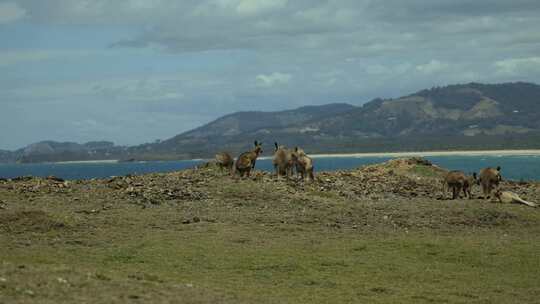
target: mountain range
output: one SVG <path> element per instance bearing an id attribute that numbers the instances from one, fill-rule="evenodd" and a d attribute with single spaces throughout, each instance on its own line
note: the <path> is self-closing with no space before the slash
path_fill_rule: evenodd
<path id="1" fill-rule="evenodd" d="M 83 144 L 46 142 L 37 143 L 16 151 L 0 151 L 0 161 L 38 162 L 43 161 L 103 159 L 183 159 L 212 157 L 218 151 L 229 151 L 235 154 L 250 148 L 254 140 L 262 141 L 267 153 L 272 151 L 274 141 L 290 146 L 300 146 L 310 153 L 370 152 L 428 150 L 540 148 L 540 85 L 516 81 L 516 83 L 492 84 L 469 83 L 428 89 L 395 99 L 375 99 L 360 106 L 338 103 L 316 106 L 307 106 L 291 110 L 275 112 L 239 112 L 223 116 L 207 124 L 163 141 L 128 147 L 118 147 L 109 142 L 96 142 Z"/>

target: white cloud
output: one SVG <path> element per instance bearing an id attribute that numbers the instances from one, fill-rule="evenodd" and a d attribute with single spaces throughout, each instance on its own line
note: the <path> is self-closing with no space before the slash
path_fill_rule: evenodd
<path id="1" fill-rule="evenodd" d="M 11 2 L 0 2 L 0 24 L 5 24 L 9 23 L 14 22 L 23 18 L 27 15 L 26 10 L 20 7 L 17 3 Z"/>
<path id="2" fill-rule="evenodd" d="M 497 61 L 494 63 L 497 73 L 510 76 L 530 72 L 540 72 L 540 57 L 529 57 L 527 58 L 514 58 Z"/>
<path id="3" fill-rule="evenodd" d="M 293 75 L 284 73 L 274 72 L 274 73 L 267 75 L 261 74 L 256 76 L 257 85 L 261 86 L 262 87 L 273 87 L 277 85 L 281 85 L 286 84 L 290 82 L 292 78 L 292 76 Z"/>
<path id="4" fill-rule="evenodd" d="M 435 73 L 440 72 L 448 68 L 449 66 L 448 64 L 441 62 L 437 60 L 432 60 L 428 63 L 419 65 L 416 66 L 416 70 L 422 73 L 427 74 L 431 74 Z"/>
<path id="5" fill-rule="evenodd" d="M 267 11 L 278 9 L 285 7 L 287 3 L 287 0 L 241 0 L 236 7 L 236 11 L 240 14 L 252 15 L 260 13 Z"/>

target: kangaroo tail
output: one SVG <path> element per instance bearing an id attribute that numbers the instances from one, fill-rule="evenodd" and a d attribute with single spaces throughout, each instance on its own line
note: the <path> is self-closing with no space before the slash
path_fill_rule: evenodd
<path id="1" fill-rule="evenodd" d="M 527 201 L 520 198 L 519 199 L 515 199 L 519 202 L 526 205 L 533 207 L 537 207 L 537 204 L 536 203 Z"/>

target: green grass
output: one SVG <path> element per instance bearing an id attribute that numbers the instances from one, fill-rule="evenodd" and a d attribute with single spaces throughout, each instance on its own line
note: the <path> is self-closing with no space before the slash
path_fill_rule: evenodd
<path id="1" fill-rule="evenodd" d="M 84 302 L 119 303 L 124 302 L 241 303 L 538 303 L 540 294 L 540 215 L 538 210 L 515 205 L 490 204 L 479 200 L 437 201 L 422 198 L 372 201 L 343 198 L 336 191 L 317 192 L 317 185 L 292 193 L 296 186 L 281 182 L 241 180 L 232 182 L 228 177 L 214 177 L 206 185 L 210 199 L 198 201 L 172 201 L 143 208 L 134 199 L 116 195 L 106 188 L 93 192 L 83 186 L 69 194 L 40 193 L 32 202 L 16 192 L 0 189 L 0 194 L 9 208 L 0 212 L 0 303 L 32 303 Z M 81 213 L 80 210 L 100 209 L 104 203 L 113 207 L 95 213 Z M 73 201 L 73 197 L 88 197 L 83 202 Z M 184 222 L 195 217 L 201 222 Z"/>

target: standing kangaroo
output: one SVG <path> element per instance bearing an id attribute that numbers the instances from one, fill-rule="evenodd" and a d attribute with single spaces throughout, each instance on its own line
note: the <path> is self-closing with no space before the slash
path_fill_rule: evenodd
<path id="1" fill-rule="evenodd" d="M 304 180 L 306 176 L 308 181 L 314 180 L 314 168 L 312 159 L 305 154 L 305 152 L 297 147 L 295 149 L 292 154 L 292 158 L 296 168 L 297 174 L 300 175 L 302 180 Z"/>
<path id="2" fill-rule="evenodd" d="M 289 177 L 292 172 L 292 155 L 291 151 L 284 146 L 278 146 L 277 142 L 275 142 L 275 147 L 274 156 L 272 161 L 275 171 L 277 177 L 279 178 L 284 175 Z"/>
<path id="3" fill-rule="evenodd" d="M 450 189 L 452 190 L 452 199 L 460 198 L 459 197 L 462 190 L 465 197 L 472 198 L 471 190 L 472 192 L 472 187 L 476 180 L 476 172 L 472 176 L 468 176 L 461 171 L 450 171 L 445 177 L 443 183 L 443 193 L 446 194 L 447 190 Z"/>
<path id="4" fill-rule="evenodd" d="M 235 171 L 239 173 L 240 177 L 247 176 L 249 177 L 251 170 L 254 169 L 256 160 L 261 153 L 263 152 L 262 147 L 262 143 L 254 142 L 255 147 L 251 151 L 245 152 L 239 155 L 234 165 Z M 233 174 L 234 176 L 234 171 Z"/>
<path id="5" fill-rule="evenodd" d="M 489 199 L 492 191 L 496 188 L 498 188 L 499 184 L 502 178 L 500 173 L 501 169 L 500 165 L 496 168 L 492 168 L 490 167 L 480 170 L 479 177 L 479 182 L 482 188 L 484 199 Z"/>

